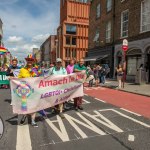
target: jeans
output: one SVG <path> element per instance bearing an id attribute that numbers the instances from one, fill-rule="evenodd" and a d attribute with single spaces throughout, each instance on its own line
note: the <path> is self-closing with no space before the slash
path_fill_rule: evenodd
<path id="1" fill-rule="evenodd" d="M 105 75 L 101 75 L 101 83 L 105 84 L 105 79 L 106 81 L 105 76 Z"/>

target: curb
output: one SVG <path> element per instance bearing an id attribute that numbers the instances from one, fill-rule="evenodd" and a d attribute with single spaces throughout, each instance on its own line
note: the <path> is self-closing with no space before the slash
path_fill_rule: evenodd
<path id="1" fill-rule="evenodd" d="M 143 96 L 150 97 L 150 95 L 139 93 L 134 92 L 130 91 L 128 91 L 121 89 L 115 89 L 111 87 L 107 86 L 103 86 L 103 87 L 111 89 L 120 91 L 128 93 L 130 93 Z"/>

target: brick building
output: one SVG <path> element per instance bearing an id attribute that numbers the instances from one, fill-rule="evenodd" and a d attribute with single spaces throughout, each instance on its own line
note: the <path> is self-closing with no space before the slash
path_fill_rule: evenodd
<path id="1" fill-rule="evenodd" d="M 70 59 L 74 59 L 73 58 L 77 60 L 86 56 L 88 48 L 88 35 L 89 19 L 89 15 L 90 3 L 85 0 L 60 0 L 60 25 L 57 30 L 58 41 L 58 45 L 56 53 L 56 55 L 64 60 L 64 64 L 67 65 Z"/>
<path id="2" fill-rule="evenodd" d="M 115 76 L 115 68 L 119 63 L 123 63 L 124 60 L 122 48 L 122 43 L 123 39 L 127 39 L 129 42 L 129 46 L 126 59 L 127 61 L 127 71 L 126 69 L 127 76 L 127 80 L 135 80 L 135 77 L 140 64 L 145 64 L 143 66 L 148 66 L 145 73 L 149 77 L 144 79 L 150 82 L 150 73 L 147 72 L 150 70 L 150 0 L 100 0 L 92 0 L 90 14 L 89 37 L 89 45 L 88 60 L 98 61 L 100 63 L 108 63 L 111 68 L 111 74 Z M 146 64 L 147 61 L 147 65 Z"/>
<path id="3" fill-rule="evenodd" d="M 50 35 L 41 46 L 40 48 L 41 52 L 41 60 L 42 64 L 45 64 L 43 65 L 49 66 L 51 62 L 52 63 L 55 62 L 56 58 L 56 49 L 57 39 L 57 35 Z"/>
<path id="4" fill-rule="evenodd" d="M 110 66 L 111 70 L 111 74 L 113 74 L 113 63 L 114 45 L 114 40 L 113 36 L 114 36 L 113 32 L 114 28 L 113 23 L 114 25 L 114 14 L 113 1 L 111 0 L 93 0 L 91 3 L 90 15 L 89 34 L 89 48 L 88 57 L 85 58 L 85 61 L 92 63 L 96 62 L 102 64 L 107 64 Z"/>
<path id="5" fill-rule="evenodd" d="M 145 70 L 143 74 L 145 77 L 144 81 L 145 80 L 150 83 L 150 70 L 149 73 L 150 67 L 150 0 L 119 0 L 121 1 L 116 0 L 115 7 L 115 36 L 115 43 L 114 64 L 115 68 L 118 64 L 124 60 L 123 56 L 122 45 L 122 40 L 126 38 L 129 42 L 129 47 L 127 53 L 126 62 L 127 60 L 127 71 L 126 69 L 127 75 L 127 80 L 135 80 L 136 73 L 139 68 L 141 64 L 144 64 Z"/>

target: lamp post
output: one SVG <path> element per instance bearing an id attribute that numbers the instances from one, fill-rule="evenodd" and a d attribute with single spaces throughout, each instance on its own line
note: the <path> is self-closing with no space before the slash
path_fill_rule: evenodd
<path id="1" fill-rule="evenodd" d="M 124 71 L 123 80 L 123 87 L 124 89 L 124 85 L 126 78 L 126 53 L 128 49 L 128 43 L 127 39 L 124 39 L 123 42 L 122 49 L 124 52 L 124 62 L 123 67 Z"/>

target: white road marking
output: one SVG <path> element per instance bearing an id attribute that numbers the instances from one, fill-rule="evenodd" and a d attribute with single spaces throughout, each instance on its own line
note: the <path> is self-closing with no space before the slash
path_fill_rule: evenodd
<path id="1" fill-rule="evenodd" d="M 57 121 L 59 125 L 59 130 L 53 123 L 53 122 L 48 119 L 46 119 L 46 121 L 48 124 L 53 130 L 61 139 L 63 142 L 69 141 L 69 137 L 65 127 L 63 123 L 61 118 L 57 115 L 57 120 L 55 121 Z"/>
<path id="2" fill-rule="evenodd" d="M 135 122 L 143 126 L 150 128 L 150 125 L 149 125 L 138 120 L 128 116 L 116 110 L 112 109 L 111 110 L 124 117 L 133 121 L 134 122 Z"/>
<path id="3" fill-rule="evenodd" d="M 53 144 L 55 144 L 55 143 L 52 139 Z"/>
<path id="4" fill-rule="evenodd" d="M 134 135 L 129 135 L 128 137 L 128 141 L 129 141 L 133 142 L 135 139 Z"/>
<path id="5" fill-rule="evenodd" d="M 77 139 L 80 139 L 80 137 L 79 137 L 75 134 L 74 134 Z"/>
<path id="6" fill-rule="evenodd" d="M 96 98 L 95 99 L 104 103 L 106 103 L 106 102 L 100 99 Z"/>
<path id="7" fill-rule="evenodd" d="M 97 116 L 93 115 L 90 114 L 85 112 L 82 113 L 94 120 L 98 122 L 99 123 L 100 123 L 109 128 L 115 131 L 119 132 L 123 132 L 123 130 L 121 129 L 109 120 L 97 111 L 94 111 L 94 112 L 96 115 Z M 102 119 L 99 119 L 100 118 Z"/>
<path id="8" fill-rule="evenodd" d="M 85 103 L 89 104 L 90 102 L 84 99 L 82 99 Z"/>
<path id="9" fill-rule="evenodd" d="M 123 108 L 120 108 L 120 109 L 130 113 L 136 115 L 137 116 L 141 116 L 141 115 L 128 110 Z"/>
<path id="10" fill-rule="evenodd" d="M 85 87 L 83 88 L 86 90 L 92 90 L 92 89 Z"/>
<path id="11" fill-rule="evenodd" d="M 17 128 L 17 137 L 16 150 L 32 150 L 31 140 L 29 130 L 29 125 L 25 125 L 21 126 L 18 125 Z"/>
<path id="12" fill-rule="evenodd" d="M 98 134 L 102 135 L 106 135 L 106 133 L 105 133 L 92 123 L 79 113 L 76 114 L 79 116 L 83 121 L 84 119 L 84 122 L 80 122 L 82 121 L 75 119 L 77 118 L 74 118 L 71 116 L 67 114 L 64 114 L 66 119 L 67 121 L 68 119 L 68 121 L 80 135 L 82 138 L 88 138 L 88 136 L 80 129 L 76 123 L 77 123 L 95 132 Z"/>

